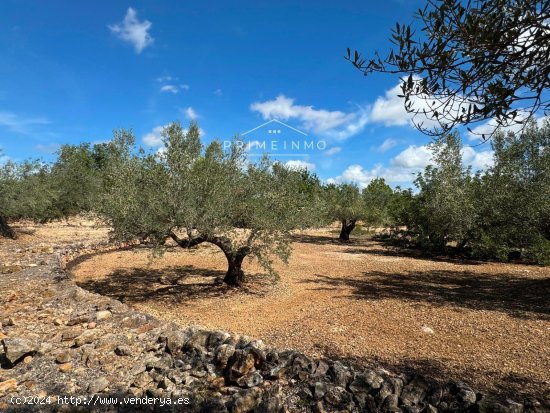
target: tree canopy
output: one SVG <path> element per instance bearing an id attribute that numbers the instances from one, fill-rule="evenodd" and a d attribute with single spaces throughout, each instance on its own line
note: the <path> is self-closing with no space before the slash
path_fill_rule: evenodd
<path id="1" fill-rule="evenodd" d="M 129 132 L 120 132 L 113 142 L 120 150 L 122 162 L 116 162 L 109 173 L 110 185 L 102 205 L 102 211 L 111 221 L 115 236 L 122 238 L 140 237 L 149 239 L 160 247 L 169 238 L 182 248 L 190 248 L 206 242 L 216 245 L 223 251 L 228 263 L 228 268 L 224 281 L 232 285 L 240 285 L 244 280 L 242 264 L 245 257 L 252 256 L 267 270 L 273 274 L 273 256 L 286 261 L 290 255 L 289 230 L 306 227 L 316 217 L 318 179 L 305 171 L 290 170 L 265 158 L 257 163 L 246 163 L 244 146 L 234 141 L 229 151 L 225 151 L 217 139 L 205 147 L 200 141 L 198 124 L 192 123 L 186 131 L 179 123 L 173 123 L 163 130 L 164 148 L 160 153 L 133 153 L 133 138 Z"/>
<path id="2" fill-rule="evenodd" d="M 372 58 L 364 58 L 358 50 L 353 53 L 348 48 L 347 59 L 366 75 L 374 72 L 395 73 L 403 76 L 401 88 L 406 110 L 414 115 L 415 125 L 424 132 L 441 136 L 459 124 L 469 126 L 484 121 L 493 120 L 496 126 L 509 126 L 515 124 L 523 124 L 539 110 L 550 113 L 550 97 L 548 93 L 550 82 L 550 1 L 540 0 L 428 0 L 426 6 L 418 11 L 412 24 L 396 24 L 391 35 L 392 47 L 387 55 L 381 56 L 376 52 Z M 492 133 L 481 137 L 487 139 Z"/>

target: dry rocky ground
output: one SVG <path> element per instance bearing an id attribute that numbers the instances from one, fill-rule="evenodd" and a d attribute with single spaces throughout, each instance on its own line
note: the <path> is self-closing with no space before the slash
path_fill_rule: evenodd
<path id="1" fill-rule="evenodd" d="M 345 411 L 488 411 L 541 411 L 550 393 L 550 338 L 549 269 L 531 266 L 430 260 L 398 253 L 366 239 L 346 244 L 335 243 L 329 231 L 297 235 L 293 256 L 288 266 L 279 266 L 280 280 L 269 279 L 250 261 L 245 270 L 252 275 L 243 291 L 214 284 L 214 278 L 224 273 L 224 256 L 206 245 L 189 252 L 172 248 L 161 258 L 151 261 L 150 250 L 143 248 L 107 252 L 76 259 L 69 267 L 81 290 L 56 265 L 55 255 L 68 244 L 105 242 L 107 231 L 80 220 L 68 225 L 43 225 L 16 241 L 0 240 L 0 331 L 4 353 L 0 379 L 0 410 L 11 408 L 8 397 L 15 395 L 122 394 L 171 396 L 182 395 L 215 403 L 207 411 Z M 524 402 L 525 406 L 504 401 L 496 407 L 471 388 Z M 280 350 L 274 351 L 239 335 L 258 338 Z M 191 324 L 204 328 L 228 330 L 236 334 L 185 328 Z M 321 356 L 329 358 L 324 364 L 316 360 Z M 281 350 L 289 347 L 305 354 Z M 131 308 L 156 316 L 144 316 Z"/>

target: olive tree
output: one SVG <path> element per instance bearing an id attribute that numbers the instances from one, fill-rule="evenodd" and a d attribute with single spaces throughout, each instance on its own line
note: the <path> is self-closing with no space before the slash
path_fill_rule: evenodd
<path id="1" fill-rule="evenodd" d="M 325 198 L 327 218 L 331 221 L 338 220 L 341 224 L 341 228 L 339 236 L 339 240 L 344 241 L 348 241 L 351 233 L 355 227 L 358 220 L 362 219 L 365 214 L 365 206 L 359 188 L 352 184 L 344 183 L 342 184 L 328 184 L 325 188 Z"/>
<path id="2" fill-rule="evenodd" d="M 475 180 L 476 229 L 470 243 L 473 255 L 480 258 L 488 258 L 506 260 L 514 256 L 528 259 L 533 261 L 550 263 L 550 125 L 547 119 L 540 128 L 533 122 L 528 125 L 521 135 L 510 133 L 497 133 L 492 142 L 495 155 L 493 166 Z"/>
<path id="3" fill-rule="evenodd" d="M 53 207 L 59 216 L 67 216 L 92 211 L 99 201 L 104 184 L 104 171 L 111 155 L 106 144 L 96 144 L 82 143 L 78 145 L 64 145 L 59 149 L 57 158 L 52 167 L 51 176 L 58 190 L 58 197 Z"/>
<path id="4" fill-rule="evenodd" d="M 186 131 L 179 123 L 173 123 L 163 130 L 164 147 L 157 153 L 133 152 L 134 139 L 131 132 L 118 131 L 111 144 L 118 154 L 112 166 L 108 168 L 109 184 L 105 199 L 102 203 L 102 211 L 111 221 L 115 237 L 125 239 L 138 237 L 149 240 L 160 248 L 169 239 L 184 249 L 210 242 L 220 248 L 224 254 L 228 265 L 224 281 L 230 285 L 238 286 L 244 281 L 243 260 L 249 256 L 255 258 L 269 273 L 274 273 L 273 264 L 274 255 L 286 263 L 291 251 L 289 231 L 310 225 L 315 214 L 317 191 L 309 189 L 318 185 L 318 180 L 304 171 L 292 171 L 279 164 L 274 164 L 265 158 L 257 163 L 247 164 L 245 146 L 235 139 L 227 149 L 217 140 L 205 146 L 200 140 L 198 124 L 192 123 Z"/>
<path id="5" fill-rule="evenodd" d="M 58 192 L 51 178 L 50 167 L 46 164 L 36 160 L 17 163 L 9 161 L 0 168 L 0 235 L 9 238 L 16 238 L 16 233 L 8 224 L 8 219 L 17 219 L 26 218 L 44 222 L 54 217 L 53 203 L 58 196 Z"/>
<path id="6" fill-rule="evenodd" d="M 384 178 L 375 178 L 363 189 L 362 194 L 364 202 L 365 214 L 363 219 L 369 227 L 389 226 L 393 224 L 389 209 L 394 193 L 390 186 L 386 184 Z"/>
<path id="7" fill-rule="evenodd" d="M 413 209 L 409 230 L 417 234 L 420 246 L 428 251 L 443 252 L 449 243 L 454 241 L 461 250 L 470 237 L 475 224 L 475 210 L 471 193 L 472 189 L 470 169 L 463 166 L 461 152 L 461 143 L 457 134 L 450 134 L 431 144 L 435 165 L 429 165 L 424 172 L 419 174 L 415 182 L 419 192 L 414 201 L 411 205 Z"/>

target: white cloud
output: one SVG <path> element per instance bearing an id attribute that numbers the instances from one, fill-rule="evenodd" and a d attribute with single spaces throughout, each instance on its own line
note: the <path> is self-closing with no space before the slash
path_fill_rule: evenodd
<path id="1" fill-rule="evenodd" d="M 6 111 L 0 111 L 0 126 L 6 127 L 10 131 L 24 134 L 29 133 L 31 128 L 38 125 L 46 125 L 51 123 L 51 121 L 44 117 L 23 117 L 12 112 Z"/>
<path id="2" fill-rule="evenodd" d="M 301 160 L 288 160 L 285 164 L 288 168 L 296 170 L 307 169 L 305 170 L 313 171 L 316 169 L 316 165 L 313 163 Z"/>
<path id="3" fill-rule="evenodd" d="M 419 168 L 423 169 L 430 164 L 432 158 L 432 154 L 427 146 L 419 146 L 411 145 L 401 152 L 395 157 L 391 160 L 391 164 L 398 167 L 411 168 Z"/>
<path id="4" fill-rule="evenodd" d="M 381 152 L 385 152 L 390 149 L 394 147 L 398 144 L 398 141 L 392 138 L 388 138 L 383 141 L 383 142 L 377 149 L 377 151 Z"/>
<path id="5" fill-rule="evenodd" d="M 308 131 L 342 140 L 361 132 L 368 121 L 368 116 L 367 112 L 363 107 L 354 112 L 331 111 L 323 109 L 317 109 L 311 106 L 298 105 L 294 104 L 294 99 L 279 94 L 275 99 L 262 102 L 256 102 L 251 104 L 250 109 L 261 114 L 264 119 L 275 119 L 284 120 L 295 119 L 301 122 L 301 128 Z"/>
<path id="6" fill-rule="evenodd" d="M 498 127 L 498 123 L 494 118 L 473 128 L 468 133 L 468 139 L 472 141 L 478 140 L 482 140 L 485 135 L 485 140 L 494 133 L 497 128 L 501 131 L 506 133 L 511 132 L 518 133 L 525 127 L 525 123 L 519 123 L 512 121 L 509 124 Z M 528 117 L 526 113 L 519 112 L 516 118 L 517 121 L 521 122 Z M 534 121 L 538 123 L 539 127 L 541 127 L 545 117 L 540 117 L 534 116 Z"/>
<path id="7" fill-rule="evenodd" d="M 387 126 L 403 126 L 410 123 L 411 115 L 405 110 L 403 98 L 397 96 L 402 93 L 400 85 L 399 84 L 386 92 L 384 97 L 378 97 L 372 107 L 369 119 L 372 122 L 380 122 Z"/>
<path id="8" fill-rule="evenodd" d="M 417 174 L 422 171 L 431 163 L 432 155 L 427 146 L 416 146 L 412 145 L 391 159 L 388 166 L 380 164 L 375 165 L 372 169 L 367 169 L 358 164 L 349 165 L 339 176 L 326 181 L 330 183 L 352 182 L 357 184 L 361 187 L 367 186 L 370 181 L 376 178 L 381 177 L 391 184 L 398 184 L 406 186 L 411 186 Z M 487 150 L 477 152 L 471 147 L 465 147 L 462 149 L 463 165 L 471 165 L 474 171 L 480 170 L 484 170 L 493 165 L 493 151 Z"/>
<path id="9" fill-rule="evenodd" d="M 342 148 L 337 146 L 330 148 L 323 152 L 325 155 L 330 156 L 341 152 Z"/>
<path id="10" fill-rule="evenodd" d="M 419 96 L 412 96 L 410 101 L 413 112 L 406 112 L 404 98 L 398 96 L 403 94 L 401 87 L 403 79 L 397 85 L 386 91 L 384 96 L 378 97 L 372 107 L 369 116 L 369 122 L 374 123 L 382 123 L 386 126 L 391 126 L 422 125 L 424 129 L 440 128 L 441 124 L 438 120 L 432 117 L 432 115 L 436 109 L 440 112 L 448 113 L 451 118 L 458 116 L 463 108 L 468 108 L 468 101 L 460 96 L 456 96 L 455 100 L 449 104 L 449 106 L 442 109 L 440 100 L 431 98 L 427 95 Z M 413 79 L 418 82 L 418 76 Z M 444 123 L 444 118 L 440 120 Z M 426 110 L 426 114 L 422 113 Z"/>
<path id="11" fill-rule="evenodd" d="M 174 94 L 176 94 L 179 92 L 179 88 L 177 86 L 168 84 L 169 85 L 165 85 L 161 86 L 160 91 L 163 92 L 170 92 Z"/>
<path id="12" fill-rule="evenodd" d="M 184 113 L 186 117 L 190 120 L 195 120 L 199 117 L 195 110 L 191 107 L 187 107 L 187 108 L 183 110 Z"/>
<path id="13" fill-rule="evenodd" d="M 142 140 L 145 145 L 151 147 L 159 147 L 163 145 L 163 141 L 162 138 L 161 133 L 166 126 L 169 126 L 167 125 L 163 125 L 161 126 L 157 126 L 153 128 L 150 132 L 143 136 Z"/>
<path id="14" fill-rule="evenodd" d="M 391 184 L 400 184 L 411 185 L 418 171 L 414 169 L 393 166 L 387 167 L 379 164 L 374 166 L 372 169 L 365 169 L 362 165 L 354 164 L 347 167 L 339 177 L 331 178 L 326 182 L 333 183 L 351 182 L 355 183 L 362 188 L 366 187 L 373 179 L 381 177 L 385 179 L 385 181 Z"/>
<path id="15" fill-rule="evenodd" d="M 154 39 L 149 33 L 152 23 L 146 20 L 140 22 L 137 18 L 137 14 L 135 10 L 129 7 L 122 23 L 108 26 L 110 30 L 122 40 L 133 45 L 133 46 L 137 54 L 141 53 L 145 48 L 153 43 Z"/>
<path id="16" fill-rule="evenodd" d="M 219 88 L 217 89 L 213 92 L 214 94 L 215 95 L 220 97 L 223 96 L 223 91 Z"/>
<path id="17" fill-rule="evenodd" d="M 484 170 L 494 165 L 494 151 L 488 150 L 477 152 L 471 147 L 463 147 L 461 151 L 463 160 L 463 164 L 467 165 L 471 165 L 474 171 L 480 170 Z"/>
<path id="18" fill-rule="evenodd" d="M 180 85 L 170 84 L 166 84 L 161 86 L 160 91 L 163 92 L 169 92 L 175 94 L 176 94 L 183 90 L 187 91 L 190 88 L 189 85 L 184 84 Z"/>

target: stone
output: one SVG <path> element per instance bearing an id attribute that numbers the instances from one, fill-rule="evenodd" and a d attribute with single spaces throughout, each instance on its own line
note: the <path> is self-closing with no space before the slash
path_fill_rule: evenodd
<path id="1" fill-rule="evenodd" d="M 114 351 L 118 356 L 128 356 L 132 355 L 132 351 L 131 347 L 123 345 L 120 345 L 116 347 Z"/>
<path id="2" fill-rule="evenodd" d="M 95 329 L 97 325 L 97 323 L 95 322 L 91 322 L 87 324 L 87 328 L 90 329 Z"/>
<path id="3" fill-rule="evenodd" d="M 0 382 L 0 396 L 10 393 L 16 390 L 17 388 L 17 383 L 16 379 L 11 379 Z"/>
<path id="4" fill-rule="evenodd" d="M 112 316 L 112 315 L 111 311 L 107 310 L 100 310 L 102 311 L 97 311 L 95 315 L 96 321 L 103 321 L 111 318 Z"/>
<path id="5" fill-rule="evenodd" d="M 429 385 L 429 384 L 424 378 L 420 376 L 416 376 L 409 384 L 404 387 L 401 394 L 401 398 L 402 404 L 412 406 L 419 404 L 423 400 L 426 395 Z"/>
<path id="6" fill-rule="evenodd" d="M 256 388 L 241 391 L 234 396 L 233 402 L 233 406 L 232 413 L 246 413 L 254 410 L 261 402 L 261 394 Z"/>
<path id="7" fill-rule="evenodd" d="M 382 406 L 381 411 L 385 413 L 401 413 L 402 411 L 399 406 L 399 397 L 395 394 L 391 394 L 387 396 L 383 402 Z"/>
<path id="8" fill-rule="evenodd" d="M 229 371 L 229 381 L 235 382 L 239 378 L 243 376 L 253 369 L 255 361 L 254 356 L 250 353 L 243 350 L 236 350 L 234 354 L 231 357 L 228 363 Z"/>
<path id="9" fill-rule="evenodd" d="M 482 397 L 480 401 L 478 401 L 478 413 L 522 413 L 524 409 L 523 405 L 519 403 L 515 402 L 511 400 L 506 400 L 505 402 L 499 401 L 490 397 Z"/>
<path id="10" fill-rule="evenodd" d="M 347 367 L 337 361 L 332 364 L 330 371 L 330 374 L 332 378 L 334 383 L 338 386 L 346 388 L 351 380 L 352 374 Z"/>
<path id="11" fill-rule="evenodd" d="M 315 400 L 320 400 L 323 398 L 327 391 L 327 384 L 323 382 L 316 382 L 314 385 L 313 392 L 313 396 Z"/>
<path id="12" fill-rule="evenodd" d="M 241 377 L 237 380 L 237 384 L 242 387 L 246 387 L 249 388 L 257 386 L 263 382 L 263 378 L 261 374 L 259 372 L 255 371 Z"/>
<path id="13" fill-rule="evenodd" d="M 72 326 L 79 325 L 87 323 L 91 320 L 91 316 L 88 314 L 81 314 L 70 319 L 66 324 L 68 326 Z"/>
<path id="14" fill-rule="evenodd" d="M 32 356 L 28 355 L 23 358 L 23 363 L 26 364 L 30 364 L 32 362 L 33 358 Z"/>
<path id="15" fill-rule="evenodd" d="M 319 360 L 313 371 L 312 376 L 312 377 L 321 378 L 326 376 L 328 372 L 330 367 L 328 363 L 327 362 L 323 360 Z"/>
<path id="16" fill-rule="evenodd" d="M 92 394 L 95 394 L 101 392 L 106 389 L 109 385 L 109 381 L 105 377 L 101 377 L 99 378 L 94 380 L 89 384 L 88 388 L 88 392 Z"/>
<path id="17" fill-rule="evenodd" d="M 369 370 L 362 374 L 357 374 L 352 382 L 349 386 L 350 390 L 356 395 L 369 393 L 371 390 L 380 388 L 384 380 L 381 376 L 377 375 L 374 371 Z"/>
<path id="18" fill-rule="evenodd" d="M 146 372 L 139 373 L 136 377 L 133 382 L 133 386 L 137 387 L 138 388 L 143 389 L 150 385 L 152 382 L 153 384 L 153 379 L 149 373 L 145 371 Z"/>
<path id="19" fill-rule="evenodd" d="M 83 330 L 79 327 L 80 328 L 69 328 L 64 330 L 61 337 L 62 341 L 68 341 L 73 340 L 79 336 L 81 335 Z"/>
<path id="20" fill-rule="evenodd" d="M 85 331 L 79 336 L 75 339 L 74 344 L 75 346 L 79 347 L 84 345 L 93 343 L 97 338 L 97 333 L 93 330 L 89 330 Z"/>
<path id="21" fill-rule="evenodd" d="M 222 369 L 226 367 L 228 362 L 231 357 L 235 352 L 235 347 L 230 344 L 221 344 L 215 351 L 215 361 L 216 365 L 222 368 Z"/>
<path id="22" fill-rule="evenodd" d="M 17 338 L 7 338 L 2 341 L 4 348 L 5 356 L 8 361 L 13 365 L 14 365 L 21 360 L 26 356 L 35 354 L 39 350 L 40 346 L 37 342 L 25 339 Z"/>
<path id="23" fill-rule="evenodd" d="M 468 386 L 462 382 L 455 382 L 456 392 L 457 394 L 465 409 L 468 406 L 476 403 L 477 397 L 475 392 Z"/>
<path id="24" fill-rule="evenodd" d="M 175 355 L 179 353 L 182 349 L 184 345 L 186 337 L 182 333 L 178 332 L 171 332 L 165 336 L 164 340 L 166 344 L 166 351 L 170 354 Z"/>
<path id="25" fill-rule="evenodd" d="M 332 385 L 328 385 L 326 393 L 324 399 L 328 405 L 335 407 L 342 407 L 348 404 L 352 399 L 352 395 L 346 391 L 344 387 Z"/>
<path id="26" fill-rule="evenodd" d="M 71 355 L 69 351 L 63 351 L 56 356 L 56 362 L 60 364 L 68 363 L 71 359 Z"/>
<path id="27" fill-rule="evenodd" d="M 434 330 L 431 327 L 424 325 L 421 327 L 421 331 L 426 334 L 434 334 Z"/>
<path id="28" fill-rule="evenodd" d="M 59 365 L 59 371 L 63 373 L 69 373 L 72 369 L 73 366 L 72 363 L 63 363 Z"/>

